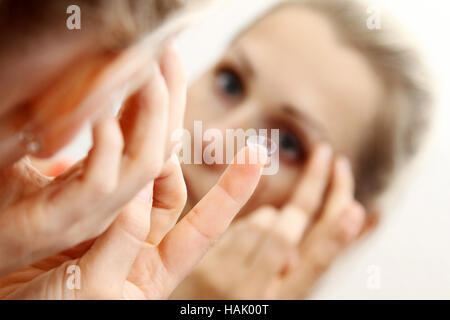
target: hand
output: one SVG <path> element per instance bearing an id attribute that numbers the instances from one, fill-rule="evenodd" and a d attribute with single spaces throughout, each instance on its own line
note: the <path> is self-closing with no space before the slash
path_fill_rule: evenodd
<path id="1" fill-rule="evenodd" d="M 0 297 L 8 299 L 165 299 L 177 285 L 192 269 L 208 249 L 224 231 L 254 191 L 259 180 L 265 156 L 259 157 L 259 164 L 250 164 L 248 160 L 252 152 L 258 152 L 250 148 L 242 150 L 246 155 L 246 164 L 231 164 L 219 181 L 199 203 L 180 221 L 173 227 L 183 209 L 186 199 L 186 190 L 179 162 L 170 160 L 166 163 L 161 175 L 127 206 L 106 232 L 96 239 L 0 279 Z M 67 285 L 68 276 L 67 271 L 74 270 L 72 266 L 79 267 L 81 287 L 78 291 Z"/>
<path id="2" fill-rule="evenodd" d="M 173 299 L 296 299 L 305 297 L 318 279 L 346 247 L 359 236 L 366 218 L 364 208 L 353 198 L 354 186 L 350 165 L 347 160 L 341 157 L 334 161 L 330 147 L 323 145 L 315 149 L 296 188 L 290 201 L 280 210 L 267 206 L 263 207 L 234 224 L 224 236 L 216 247 L 212 249 L 191 275 L 175 291 Z"/>
<path id="3" fill-rule="evenodd" d="M 184 112 L 186 88 L 186 83 L 179 58 L 173 49 L 168 48 L 163 56 L 159 65 L 155 63 L 153 76 L 150 82 L 127 100 L 119 120 L 108 117 L 99 119 L 93 128 L 93 147 L 86 158 L 71 169 L 54 180 L 44 177 L 31 167 L 26 159 L 20 161 L 12 167 L 0 172 L 0 267 L 0 276 L 4 275 L 99 235 L 107 229 L 117 216 L 123 206 L 131 200 L 146 185 L 158 177 L 171 147 L 167 142 L 171 131 L 181 126 Z"/>

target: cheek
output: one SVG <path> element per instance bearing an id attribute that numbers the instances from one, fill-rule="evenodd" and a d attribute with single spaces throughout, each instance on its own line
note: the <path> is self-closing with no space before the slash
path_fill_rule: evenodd
<path id="1" fill-rule="evenodd" d="M 202 79 L 197 81 L 188 88 L 186 106 L 186 110 L 185 119 L 186 121 L 201 120 L 207 110 L 205 106 L 208 100 L 208 96 L 210 93 L 206 85 L 205 86 L 206 79 Z"/>

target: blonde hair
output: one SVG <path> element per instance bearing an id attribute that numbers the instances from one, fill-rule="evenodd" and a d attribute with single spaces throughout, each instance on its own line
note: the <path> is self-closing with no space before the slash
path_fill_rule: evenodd
<path id="1" fill-rule="evenodd" d="M 279 4 L 270 10 L 266 15 L 271 13 L 282 7 L 297 5 L 316 11 L 328 17 L 342 43 L 356 49 L 364 55 L 383 83 L 385 89 L 386 97 L 380 106 L 381 110 L 379 118 L 369 136 L 369 142 L 361 154 L 358 162 L 360 167 L 356 174 L 356 198 L 369 207 L 376 206 L 378 198 L 388 189 L 397 173 L 410 161 L 417 152 L 423 141 L 429 124 L 432 112 L 432 99 L 430 78 L 422 61 L 417 51 L 383 14 L 382 28 L 371 30 L 366 26 L 367 12 L 368 6 L 361 2 L 353 0 L 281 0 Z"/>

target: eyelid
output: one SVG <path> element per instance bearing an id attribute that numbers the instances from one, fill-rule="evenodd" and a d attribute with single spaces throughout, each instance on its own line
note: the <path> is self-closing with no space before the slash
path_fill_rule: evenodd
<path id="1" fill-rule="evenodd" d="M 238 64 L 230 60 L 223 60 L 223 61 L 219 63 L 215 69 L 215 74 L 216 74 L 221 71 L 225 70 L 229 70 L 236 74 L 238 76 L 242 83 L 244 89 L 246 89 L 245 77 L 243 71 L 239 68 Z"/>
<path id="2" fill-rule="evenodd" d="M 312 141 L 310 136 L 307 131 L 296 122 L 291 119 L 282 116 L 278 116 L 277 118 L 271 121 L 271 125 L 275 128 L 283 128 L 288 130 L 292 132 L 303 146 L 305 149 L 306 153 L 309 153 L 312 147 Z"/>
<path id="3" fill-rule="evenodd" d="M 216 78 L 220 72 L 228 70 L 235 74 L 238 78 L 241 83 L 242 87 L 242 96 L 245 96 L 247 92 L 247 85 L 246 80 L 242 73 L 237 66 L 228 60 L 225 60 L 220 63 L 217 66 L 214 71 L 214 76 L 216 80 Z M 222 92 L 219 92 L 220 96 L 221 96 L 228 100 L 237 100 L 224 95 Z M 215 90 L 219 91 L 216 85 Z"/>

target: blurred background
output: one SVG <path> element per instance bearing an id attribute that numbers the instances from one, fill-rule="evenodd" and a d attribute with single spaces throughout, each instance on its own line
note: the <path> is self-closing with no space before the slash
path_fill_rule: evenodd
<path id="1" fill-rule="evenodd" d="M 375 233 L 343 256 L 322 279 L 311 298 L 318 299 L 450 299 L 450 127 L 448 123 L 450 119 L 450 45 L 447 34 L 450 29 L 450 3 L 444 0 L 402 0 L 390 1 L 378 0 L 369 3 L 381 9 L 381 29 L 383 22 L 383 15 L 393 16 L 421 48 L 434 77 L 437 96 L 434 128 L 422 157 L 410 172 L 412 176 L 403 192 L 390 198 L 380 226 Z M 189 76 L 191 80 L 218 57 L 230 39 L 254 18 L 276 2 L 275 0 L 228 0 L 219 3 L 214 7 L 210 15 L 198 25 L 181 35 L 179 45 Z M 90 146 L 90 131 L 85 129 L 78 139 L 57 157 L 75 159 L 81 158 Z"/>

